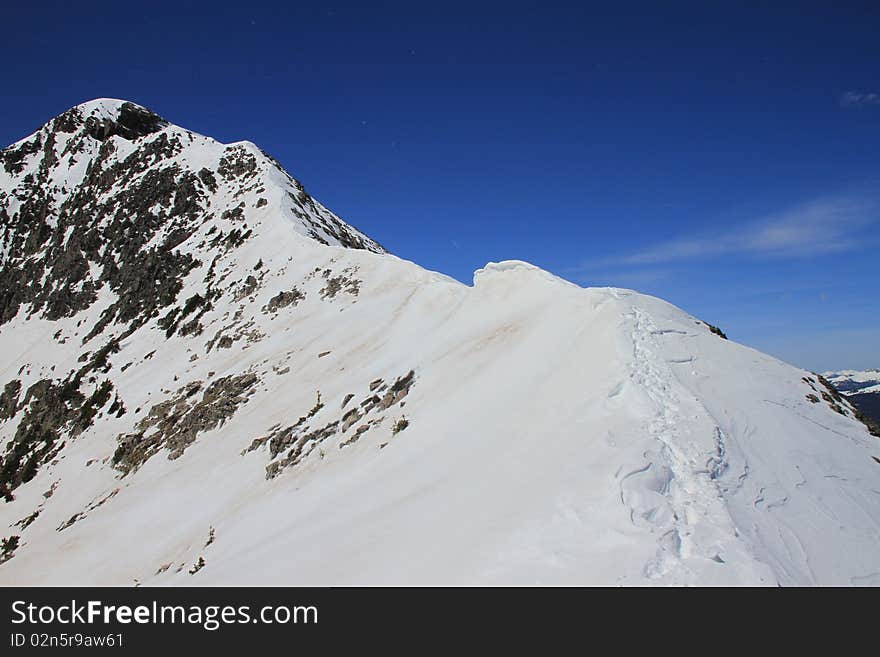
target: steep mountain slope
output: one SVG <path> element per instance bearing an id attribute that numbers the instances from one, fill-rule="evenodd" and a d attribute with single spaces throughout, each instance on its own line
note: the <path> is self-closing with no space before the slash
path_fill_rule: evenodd
<path id="1" fill-rule="evenodd" d="M 315 202 L 269 158 L 249 143 L 225 146 L 175 127 L 136 105 L 104 100 L 80 105 L 4 152 L 0 181 L 3 260 L 0 426 L 3 447 L 1 584 L 718 584 L 880 584 L 880 445 L 846 402 L 814 375 L 719 337 L 705 323 L 658 299 L 619 289 L 582 289 L 523 262 L 489 263 L 469 287 L 393 256 Z"/>

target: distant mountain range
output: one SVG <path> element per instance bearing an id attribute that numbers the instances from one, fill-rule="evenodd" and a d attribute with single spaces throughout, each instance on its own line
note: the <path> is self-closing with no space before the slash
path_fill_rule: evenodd
<path id="1" fill-rule="evenodd" d="M 880 425 L 880 369 L 869 369 L 864 371 L 846 370 L 835 372 L 826 372 L 824 375 L 849 401 L 874 422 Z"/>

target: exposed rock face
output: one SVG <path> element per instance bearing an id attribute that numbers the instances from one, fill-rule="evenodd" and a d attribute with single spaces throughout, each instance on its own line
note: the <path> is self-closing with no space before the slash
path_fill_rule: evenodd
<path id="1" fill-rule="evenodd" d="M 252 372 L 234 377 L 225 377 L 210 384 L 198 402 L 190 401 L 202 388 L 202 382 L 194 382 L 178 390 L 176 396 L 152 407 L 147 416 L 135 425 L 136 433 L 118 436 L 119 446 L 113 455 L 112 462 L 122 472 L 127 474 L 137 469 L 146 461 L 162 449 L 168 449 L 168 459 L 178 458 L 196 439 L 198 434 L 216 429 L 235 413 L 239 406 L 245 404 L 259 378 Z"/>
<path id="2" fill-rule="evenodd" d="M 295 305 L 304 298 L 304 294 L 295 288 L 291 290 L 280 292 L 275 296 L 270 299 L 269 303 L 265 306 L 264 311 L 269 313 L 276 312 L 281 309 L 291 305 Z"/>
<path id="3" fill-rule="evenodd" d="M 322 298 L 328 299 L 332 299 L 340 292 L 344 291 L 355 297 L 359 294 L 361 281 L 353 277 L 353 271 L 349 270 L 343 271 L 340 275 L 332 276 L 330 270 L 326 270 L 321 274 L 327 281 L 325 286 L 320 291 Z"/>
<path id="4" fill-rule="evenodd" d="M 41 379 L 29 386 L 20 404 L 6 411 L 11 418 L 19 410 L 23 410 L 12 440 L 8 443 L 0 465 L 0 496 L 8 500 L 12 499 L 12 491 L 20 485 L 33 479 L 39 467 L 52 460 L 64 446 L 63 437 L 74 438 L 92 425 L 96 414 L 109 402 L 113 388 L 112 383 L 106 379 L 98 383 L 93 373 L 105 373 L 107 355 L 118 348 L 116 341 L 111 341 L 77 371 L 64 379 Z M 7 400 L 17 395 L 21 384 L 14 380 L 3 390 Z"/>
<path id="5" fill-rule="evenodd" d="M 268 443 L 270 463 L 266 467 L 266 477 L 271 480 L 287 468 L 295 466 L 316 450 L 321 453 L 323 443 L 332 438 L 342 436 L 338 444 L 340 449 L 352 444 L 373 427 L 383 424 L 385 416 L 380 413 L 402 403 L 415 382 L 415 373 L 412 369 L 404 376 L 397 378 L 390 388 L 380 378 L 370 383 L 364 401 L 347 411 L 343 409 L 354 395 L 348 394 L 331 417 L 327 418 L 328 411 L 322 412 L 325 407 L 319 394 L 317 402 L 307 414 L 300 417 L 296 423 L 283 428 L 275 426 L 269 435 L 254 439 L 249 447 L 242 455 L 252 452 Z M 386 391 L 381 397 L 373 393 Z M 391 433 L 396 434 L 400 429 L 393 429 Z M 352 431 L 355 424 L 360 424 Z"/>
<path id="6" fill-rule="evenodd" d="M 129 102 L 120 105 L 116 119 L 107 118 L 103 119 L 92 116 L 86 120 L 85 129 L 90 136 L 100 141 L 104 141 L 111 136 L 117 135 L 129 141 L 157 132 L 168 124 L 160 117 L 151 111 Z M 76 127 L 75 117 L 70 117 L 66 125 L 73 131 Z"/>
<path id="7" fill-rule="evenodd" d="M 15 551 L 19 544 L 20 537 L 17 535 L 13 535 L 7 538 L 3 538 L 0 542 L 0 564 L 1 564 L 13 558 Z"/>
<path id="8" fill-rule="evenodd" d="M 14 380 L 7 383 L 4 388 L 2 393 L 0 393 L 0 420 L 6 420 L 12 418 L 17 411 L 18 402 L 21 389 L 21 382 L 18 380 Z"/>

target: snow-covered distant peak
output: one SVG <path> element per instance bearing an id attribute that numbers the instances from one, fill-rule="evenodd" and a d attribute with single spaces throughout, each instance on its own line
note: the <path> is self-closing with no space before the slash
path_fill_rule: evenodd
<path id="1" fill-rule="evenodd" d="M 837 388 L 841 393 L 849 395 L 859 393 L 876 392 L 880 391 L 880 369 L 874 368 L 863 370 L 852 370 L 830 371 L 824 373 L 823 376 Z"/>
<path id="2" fill-rule="evenodd" d="M 850 379 L 850 380 L 863 382 L 866 381 L 872 381 L 880 379 L 880 368 L 870 368 L 865 370 L 848 370 L 828 371 L 822 374 L 830 380 L 833 377 Z"/>

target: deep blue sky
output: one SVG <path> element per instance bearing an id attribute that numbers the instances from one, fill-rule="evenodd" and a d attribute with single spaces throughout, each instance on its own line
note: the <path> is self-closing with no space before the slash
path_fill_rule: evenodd
<path id="1" fill-rule="evenodd" d="M 584 285 L 616 285 L 656 294 L 725 329 L 731 337 L 810 369 L 880 367 L 880 312 L 877 301 L 880 236 L 880 6 L 875 2 L 834 9 L 806 3 L 726 3 L 738 9 L 678 2 L 675 9 L 657 9 L 658 3 L 608 3 L 550 7 L 543 3 L 384 3 L 380 5 L 277 2 L 279 3 L 8 3 L 2 12 L 0 142 L 12 143 L 73 104 L 103 96 L 129 99 L 150 107 L 173 122 L 223 141 L 250 139 L 278 158 L 320 201 L 403 257 L 470 282 L 472 271 L 490 260 L 522 258 Z"/>

